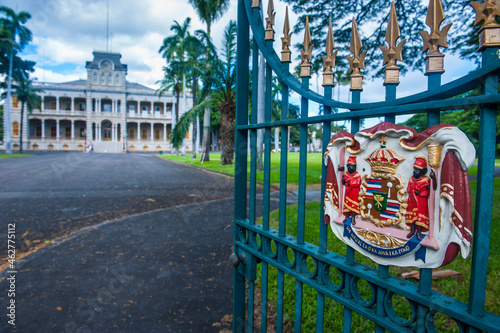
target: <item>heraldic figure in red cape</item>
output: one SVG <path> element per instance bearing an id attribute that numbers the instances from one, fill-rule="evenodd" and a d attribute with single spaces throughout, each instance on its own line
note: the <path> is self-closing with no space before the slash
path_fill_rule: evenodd
<path id="1" fill-rule="evenodd" d="M 432 179 L 434 191 L 436 189 L 437 185 L 435 173 L 431 170 L 430 177 L 426 176 L 427 170 L 427 162 L 425 157 L 415 157 L 413 176 L 410 178 L 407 189 L 408 197 L 406 215 L 406 225 L 410 227 L 410 231 L 406 236 L 408 239 L 417 234 L 417 239 L 422 241 L 422 232 L 428 231 L 429 227 L 429 212 L 428 201 L 430 194 L 431 179 Z"/>
<path id="2" fill-rule="evenodd" d="M 359 207 L 359 199 L 358 199 L 361 183 L 361 176 L 356 170 L 357 167 L 356 156 L 349 156 L 347 163 L 347 172 L 343 174 L 342 183 L 345 187 L 345 196 L 344 201 L 343 212 L 345 216 L 343 223 L 346 222 L 349 216 L 351 217 L 352 225 L 356 224 L 355 220 L 355 216 L 360 214 Z"/>

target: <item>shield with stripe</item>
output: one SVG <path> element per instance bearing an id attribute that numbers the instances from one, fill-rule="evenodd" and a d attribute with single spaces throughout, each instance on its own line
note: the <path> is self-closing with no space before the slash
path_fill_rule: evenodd
<path id="1" fill-rule="evenodd" d="M 362 217 L 378 225 L 390 226 L 397 226 L 402 223 L 403 215 L 403 209 L 401 206 L 402 202 L 398 196 L 398 191 L 403 188 L 403 182 L 398 176 L 390 176 L 385 179 L 381 178 L 376 178 L 371 175 L 365 175 L 363 178 L 363 189 L 360 193 L 360 199 L 362 203 L 360 206 L 360 210 Z"/>

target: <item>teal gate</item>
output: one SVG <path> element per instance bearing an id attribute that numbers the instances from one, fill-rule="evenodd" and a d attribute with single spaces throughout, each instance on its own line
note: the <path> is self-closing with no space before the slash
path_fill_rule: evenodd
<path id="1" fill-rule="evenodd" d="M 354 21 L 351 45 L 351 104 L 332 100 L 334 56 L 332 35 L 327 38 L 323 78 L 324 96 L 309 90 L 311 49 L 307 23 L 302 53 L 301 80 L 297 80 L 290 72 L 290 36 L 287 18 L 282 39 L 281 60 L 273 49 L 274 33 L 274 9 L 270 0 L 264 27 L 259 0 L 238 0 L 237 95 L 236 126 L 234 239 L 233 270 L 233 332 L 276 331 L 305 331 L 303 323 L 306 316 L 315 318 L 315 332 L 324 332 L 325 314 L 334 310 L 333 305 L 341 308 L 335 319 L 344 332 L 374 330 L 378 332 L 436 332 L 436 316 L 444 316 L 459 332 L 500 332 L 500 317 L 485 310 L 492 215 L 497 108 L 500 98 L 498 87 L 500 68 L 500 26 L 495 24 L 496 2 L 489 0 L 477 6 L 483 21 L 487 21 L 480 33 L 482 67 L 448 84 L 441 84 L 444 55 L 439 52 L 439 46 L 446 46 L 446 27 L 439 31 L 443 17 L 440 0 L 432 0 L 427 20 L 432 32 L 424 38 L 424 45 L 429 51 L 426 60 L 427 91 L 396 99 L 396 89 L 399 83 L 398 58 L 396 43 L 399 32 L 384 53 L 386 66 L 385 100 L 375 103 L 361 103 L 364 57 Z M 331 138 L 331 122 L 349 120 L 352 134 L 360 130 L 360 119 L 382 117 L 388 122 L 395 122 L 396 115 L 427 113 L 427 126 L 440 124 L 440 111 L 463 109 L 472 106 L 480 106 L 480 135 L 479 139 L 477 193 L 475 204 L 471 267 L 467 277 L 470 284 L 468 302 L 463 302 L 431 290 L 432 269 L 422 267 L 417 284 L 391 274 L 387 266 L 377 265 L 367 266 L 357 262 L 354 250 L 347 245 L 346 253 L 333 253 L 327 250 L 327 237 L 333 237 L 324 221 L 323 194 L 317 214 L 318 241 L 314 244 L 305 241 L 307 157 L 307 129 L 309 124 L 322 124 L 324 150 Z M 281 147 L 288 147 L 288 126 L 300 125 L 300 158 L 297 219 L 293 221 L 296 236 L 287 235 L 287 148 L 280 151 L 279 217 L 277 228 L 270 228 L 271 194 L 271 130 L 280 127 Z M 257 122 L 258 62 L 257 57 L 250 58 L 251 48 L 254 55 L 261 51 L 265 58 L 265 120 Z M 263 201 L 257 200 L 256 158 L 258 129 L 264 130 L 264 160 Z M 281 119 L 271 120 L 271 88 L 273 74 L 282 82 Z M 292 90 L 300 95 L 300 118 L 288 120 L 289 94 Z M 315 311 L 304 309 L 304 288 L 314 289 Z M 324 114 L 315 116 L 308 115 L 310 102 L 323 106 Z M 287 281 L 292 281 L 292 305 L 286 303 Z M 397 298 L 407 305 L 406 313 L 400 313 L 395 305 Z M 482 95 L 466 97 L 465 93 L 480 87 Z M 321 189 L 324 193 L 327 170 L 323 165 Z M 389 24 L 388 33 L 396 34 L 394 17 Z M 362 296 L 360 284 L 365 284 L 371 296 Z M 293 322 L 287 322 L 286 311 L 292 312 Z M 276 271 L 276 278 L 270 281 L 270 270 Z M 335 108 L 349 110 L 345 112 L 332 113 Z M 256 216 L 262 214 L 262 223 L 256 223 Z M 256 211 L 261 202 L 263 211 Z"/>

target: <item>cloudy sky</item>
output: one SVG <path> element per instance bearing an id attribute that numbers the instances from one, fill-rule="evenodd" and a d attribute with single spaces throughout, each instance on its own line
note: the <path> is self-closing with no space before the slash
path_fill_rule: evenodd
<path id="1" fill-rule="evenodd" d="M 33 34 L 33 41 L 24 51 L 24 57 L 37 61 L 37 70 L 35 75 L 40 81 L 53 82 L 60 82 L 86 77 L 85 62 L 91 60 L 93 50 L 106 51 L 106 28 L 107 0 L 4 0 L 3 4 L 17 11 L 26 10 L 33 16 L 27 25 Z M 187 17 L 191 17 L 192 30 L 206 28 L 187 1 L 168 0 L 164 1 L 150 0 L 109 0 L 109 51 L 122 53 L 122 62 L 128 65 L 129 71 L 127 77 L 129 81 L 142 83 L 152 87 L 162 76 L 161 68 L 165 63 L 158 51 L 164 38 L 171 34 L 170 28 L 176 19 L 181 25 Z M 221 36 L 224 28 L 230 19 L 236 19 L 236 0 L 231 0 L 231 5 L 225 16 L 213 26 L 213 36 Z"/>
<path id="2" fill-rule="evenodd" d="M 32 14 L 32 18 L 27 25 L 33 34 L 33 41 L 23 52 L 23 57 L 36 61 L 37 65 L 35 75 L 39 81 L 50 82 L 63 82 L 86 77 L 85 62 L 92 59 L 92 51 L 106 51 L 106 28 L 107 0 L 2 0 L 3 4 L 17 11 L 25 10 Z M 155 88 L 155 82 L 162 78 L 162 67 L 166 64 L 158 52 L 164 38 L 171 34 L 170 28 L 176 19 L 180 23 L 190 16 L 192 30 L 205 28 L 205 24 L 201 22 L 187 1 L 171 0 L 109 0 L 109 51 L 122 53 L 122 62 L 128 65 L 128 81 L 136 82 Z M 445 60 L 445 71 L 442 81 L 446 83 L 465 74 L 476 67 L 472 64 L 461 60 L 448 54 Z M 420 71 L 402 77 L 397 96 L 402 96 L 426 89 L 427 80 Z M 230 0 L 230 7 L 224 16 L 212 26 L 212 35 L 216 46 L 220 45 L 223 30 L 230 20 L 236 20 L 236 0 Z M 365 82 L 362 100 L 367 101 L 383 100 L 384 88 L 381 80 Z M 280 48 L 279 38 L 282 32 L 285 5 L 276 1 L 276 46 Z M 348 87 L 341 87 L 340 101 L 348 101 Z M 303 34 L 292 36 L 293 43 L 302 40 Z M 290 13 L 291 27 L 296 23 L 296 16 Z M 311 89 L 316 90 L 315 80 L 313 77 Z M 267 0 L 264 6 L 267 11 Z"/>

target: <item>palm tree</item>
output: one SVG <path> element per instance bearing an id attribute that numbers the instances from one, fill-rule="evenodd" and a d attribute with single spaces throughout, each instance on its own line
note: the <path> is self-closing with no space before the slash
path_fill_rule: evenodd
<path id="1" fill-rule="evenodd" d="M 176 61 L 171 61 L 171 68 L 177 72 L 185 73 L 187 77 L 191 80 L 191 87 L 194 107 L 201 103 L 207 105 L 211 102 L 206 103 L 204 102 L 208 95 L 206 89 L 211 87 L 213 79 L 207 76 L 211 74 L 206 70 L 206 62 L 207 55 L 205 45 L 209 45 L 209 51 L 210 59 L 216 59 L 217 56 L 215 47 L 208 38 L 206 32 L 200 30 L 196 30 L 194 35 L 187 38 L 185 48 L 186 54 L 186 58 L 184 62 Z M 195 125 L 193 129 L 196 133 L 196 123 L 199 119 L 199 106 L 190 110 L 179 118 L 176 124 L 177 132 L 174 128 L 173 134 L 185 133 L 188 127 L 192 123 Z M 198 97 L 198 82 L 200 77 L 205 84 L 201 95 Z M 177 135 L 172 141 L 174 147 L 180 147 L 178 139 L 182 137 Z M 196 134 L 192 138 L 193 147 L 198 147 Z M 192 158 L 196 158 L 196 151 L 194 148 Z M 186 123 L 178 126 L 181 121 Z"/>
<path id="2" fill-rule="evenodd" d="M 11 155 L 10 120 L 11 90 L 12 86 L 12 81 L 13 59 L 14 55 L 18 50 L 22 50 L 32 38 L 32 34 L 30 30 L 23 26 L 31 16 L 29 13 L 22 11 L 16 14 L 14 10 L 5 6 L 0 6 L 0 12 L 4 17 L 0 18 L 0 26 L 2 26 L 10 31 L 10 36 L 14 44 L 11 44 L 9 60 L 9 68 L 7 88 L 6 110 L 5 115 L 6 133 L 5 137 L 6 145 L 6 153 Z"/>
<path id="3" fill-rule="evenodd" d="M 229 0 L 189 0 L 189 2 L 193 7 L 197 13 L 202 22 L 206 22 L 206 30 L 208 41 L 211 37 L 211 27 L 212 23 L 221 17 L 225 13 L 229 6 Z M 210 111 L 207 107 L 204 116 L 203 146 L 205 150 L 204 161 L 209 161 L 209 142 L 210 120 Z M 207 61 L 206 68 L 207 72 L 210 72 L 210 67 L 209 46 L 207 42 L 206 48 L 207 56 Z M 206 77 L 210 77 L 209 73 Z"/>
<path id="4" fill-rule="evenodd" d="M 189 29 L 190 21 L 191 21 L 190 17 L 187 17 L 182 25 L 179 24 L 178 21 L 174 21 L 174 23 L 169 30 L 174 31 L 174 35 L 165 38 L 162 45 L 159 50 L 159 52 L 168 62 L 174 60 L 181 60 L 185 57 L 186 41 L 190 36 Z"/>
<path id="5" fill-rule="evenodd" d="M 214 98 L 219 104 L 218 108 L 220 113 L 221 119 L 220 131 L 221 131 L 221 165 L 232 164 L 234 154 L 235 138 L 235 115 L 236 105 L 235 101 L 236 95 L 235 89 L 236 81 L 236 21 L 230 21 L 224 32 L 223 49 L 223 59 L 215 62 L 216 68 L 215 75 L 216 76 Z"/>
<path id="6" fill-rule="evenodd" d="M 160 88 L 155 92 L 161 97 L 165 93 L 171 90 L 173 90 L 176 100 L 175 107 L 173 113 L 172 126 L 175 126 L 178 118 L 179 118 L 179 107 L 181 87 L 182 78 L 182 74 L 176 66 L 164 66 L 163 70 L 165 74 L 163 79 L 156 82 L 160 84 Z"/>
<path id="7" fill-rule="evenodd" d="M 172 84 L 177 97 L 177 101 L 175 109 L 175 115 L 172 124 L 174 127 L 179 118 L 179 109 L 180 93 L 181 89 L 177 80 L 178 75 L 182 77 L 182 89 L 184 97 L 184 105 L 183 110 L 186 111 L 186 74 L 183 68 L 185 61 L 187 45 L 191 37 L 189 31 L 189 27 L 191 19 L 187 17 L 181 26 L 176 20 L 170 29 L 175 34 L 164 39 L 163 44 L 158 51 L 166 60 L 171 66 L 164 68 L 165 74 L 165 78 L 160 89 L 164 89 L 167 87 L 172 87 Z M 174 82 L 172 82 L 171 78 L 174 78 Z M 186 154 L 184 150 L 182 154 Z"/>
<path id="8" fill-rule="evenodd" d="M 15 92 L 18 99 L 21 103 L 21 109 L 20 132 L 20 153 L 23 154 L 23 143 L 22 141 L 23 137 L 24 111 L 26 105 L 29 113 L 32 109 L 40 107 L 41 99 L 38 93 L 43 92 L 42 89 L 34 88 L 33 85 L 34 80 L 30 80 L 29 78 L 24 78 L 13 84 Z"/>
<path id="9" fill-rule="evenodd" d="M 236 64 L 236 22 L 230 21 L 229 25 L 225 28 L 222 50 L 222 59 L 218 59 L 217 55 L 213 55 L 212 65 L 209 74 L 204 71 L 203 76 L 204 85 L 200 96 L 192 109 L 182 116 L 173 131 L 173 139 L 174 145 L 179 145 L 181 140 L 189 126 L 189 123 L 195 120 L 195 116 L 204 110 L 217 107 L 221 117 L 221 147 L 222 151 L 221 160 L 221 164 L 232 164 L 234 153 L 234 136 L 235 106 Z M 210 78 L 206 76 L 210 74 Z"/>
<path id="10" fill-rule="evenodd" d="M 197 99 L 198 81 L 201 76 L 203 76 L 204 68 L 199 63 L 205 63 L 204 56 L 206 56 L 205 45 L 209 44 L 214 54 L 215 52 L 215 48 L 207 37 L 207 33 L 201 30 L 195 31 L 195 36 L 190 36 L 187 42 L 187 46 L 186 50 L 187 54 L 186 66 L 186 70 L 192 81 L 192 94 L 193 106 L 197 105 Z M 199 115 L 196 115 L 196 121 L 193 121 L 193 130 L 192 143 L 193 149 L 191 158 L 196 160 L 197 148 L 198 150 L 199 130 Z"/>

